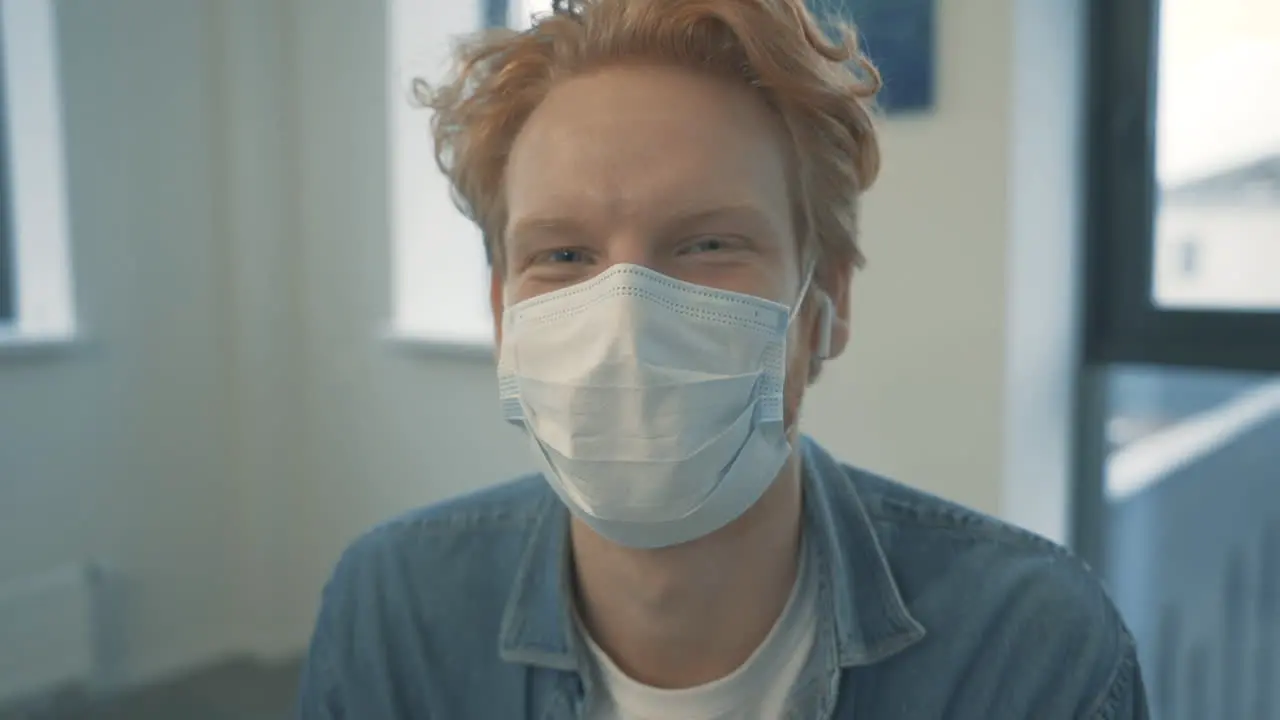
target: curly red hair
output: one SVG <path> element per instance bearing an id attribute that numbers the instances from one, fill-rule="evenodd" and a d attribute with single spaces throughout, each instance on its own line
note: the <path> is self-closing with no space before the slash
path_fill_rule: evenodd
<path id="1" fill-rule="evenodd" d="M 682 67 L 748 85 L 778 114 L 789 136 L 793 171 L 791 184 L 798 236 L 805 252 L 817 252 L 821 277 L 838 267 L 861 266 L 864 260 L 857 238 L 858 196 L 872 185 L 879 171 L 880 153 L 871 109 L 882 82 L 876 69 L 860 50 L 853 27 L 838 22 L 839 40 L 831 40 L 801 0 L 575 0 L 558 4 L 557 12 L 537 18 L 529 29 L 487 31 L 463 40 L 455 52 L 456 67 L 443 85 L 433 88 L 418 87 L 417 98 L 433 111 L 432 127 L 437 163 L 450 180 L 458 207 L 482 228 L 490 261 L 503 268 L 504 186 L 508 154 L 523 124 L 558 80 L 611 65 L 640 62 Z"/>

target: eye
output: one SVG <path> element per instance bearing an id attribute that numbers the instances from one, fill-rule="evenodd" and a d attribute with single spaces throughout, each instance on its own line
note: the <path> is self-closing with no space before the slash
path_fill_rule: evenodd
<path id="1" fill-rule="evenodd" d="M 713 253 L 739 249 L 743 246 L 743 241 L 732 237 L 713 235 L 699 237 L 680 247 L 677 253 L 683 255 L 690 254 Z"/>
<path id="2" fill-rule="evenodd" d="M 588 260 L 588 255 L 584 250 L 573 248 L 559 248 L 539 253 L 534 259 L 534 264 L 545 265 L 575 264 L 584 262 Z"/>

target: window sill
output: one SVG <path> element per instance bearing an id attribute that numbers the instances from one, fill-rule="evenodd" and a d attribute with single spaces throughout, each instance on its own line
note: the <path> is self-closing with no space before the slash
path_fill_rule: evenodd
<path id="1" fill-rule="evenodd" d="M 6 327 L 0 327 L 0 357 L 30 357 L 58 353 L 83 343 L 83 337 L 74 331 L 58 332 L 45 332 L 29 331 Z"/>
<path id="2" fill-rule="evenodd" d="M 383 340 L 395 348 L 409 354 L 470 360 L 481 360 L 491 364 L 496 359 L 496 350 L 493 340 L 479 337 L 458 337 L 432 336 L 416 332 L 394 329 L 383 334 Z"/>

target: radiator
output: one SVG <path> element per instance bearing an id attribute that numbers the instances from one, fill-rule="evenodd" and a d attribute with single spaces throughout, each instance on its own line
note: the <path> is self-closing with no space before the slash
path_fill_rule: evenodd
<path id="1" fill-rule="evenodd" d="M 0 584 L 0 707 L 8 702 L 74 687 L 92 687 L 97 680 L 99 633 L 98 624 L 102 614 L 104 580 L 102 572 L 90 563 L 63 567 L 38 575 Z"/>

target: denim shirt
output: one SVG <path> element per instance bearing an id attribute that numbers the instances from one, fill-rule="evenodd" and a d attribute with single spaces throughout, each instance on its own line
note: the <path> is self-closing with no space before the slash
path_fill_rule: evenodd
<path id="1" fill-rule="evenodd" d="M 806 546 L 819 578 L 819 627 L 813 651 L 791 693 L 787 718 L 802 720 L 972 720 L 1085 718 L 1103 720 L 1146 720 L 1148 713 L 1133 640 L 1093 573 L 1065 550 L 1028 532 L 840 463 L 807 438 L 802 442 Z M 534 475 L 406 515 L 366 533 L 345 552 L 327 586 L 302 679 L 297 717 L 307 720 L 514 720 L 577 719 L 596 688 L 593 665 L 572 620 L 567 511 L 540 476 Z"/>

